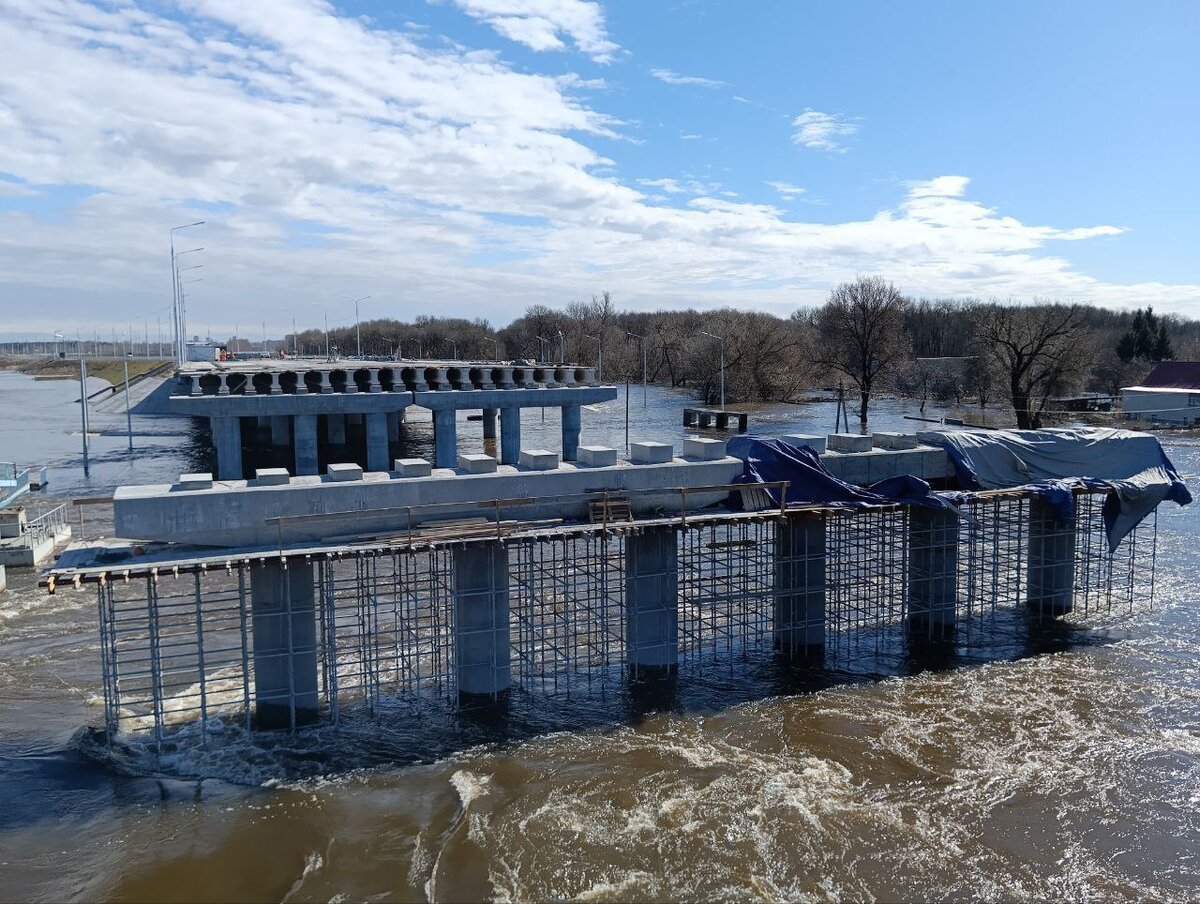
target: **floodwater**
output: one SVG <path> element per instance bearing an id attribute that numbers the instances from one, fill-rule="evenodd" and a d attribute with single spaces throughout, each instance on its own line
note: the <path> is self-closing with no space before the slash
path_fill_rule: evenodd
<path id="1" fill-rule="evenodd" d="M 20 577 L 0 601 L 0 898 L 48 900 L 422 900 L 1001 899 L 1194 899 L 1200 896 L 1200 615 L 1197 611 L 1200 513 L 1168 504 L 1160 511 L 1156 606 L 1088 628 L 1048 629 L 1030 655 L 867 680 L 820 680 L 809 690 L 764 685 L 762 699 L 748 699 L 743 689 L 679 695 L 607 726 L 582 719 L 547 731 L 474 744 L 419 763 L 341 757 L 335 745 L 315 773 L 297 779 L 268 746 L 231 745 L 205 760 L 204 778 L 109 767 L 81 752 L 79 728 L 99 721 L 100 672 L 94 596 L 87 592 L 46 596 Z M 78 412 L 70 386 L 0 373 L 0 458 L 51 462 L 52 494 L 99 494 L 120 482 L 164 480 L 206 464 L 202 438 L 184 421 L 135 418 L 135 454 L 126 450 L 123 412 L 99 423 L 91 477 L 78 468 Z M 652 389 L 645 410 L 634 386 L 631 439 L 677 437 L 680 397 Z M 755 418 L 780 430 L 828 431 L 833 406 L 820 403 L 804 407 L 766 406 Z M 585 413 L 585 442 L 624 443 L 623 398 Z M 1184 440 L 1167 449 L 1182 473 L 1200 472 L 1200 445 Z M 883 403 L 873 428 L 912 428 L 901 403 Z M 540 414 L 526 415 L 526 446 L 539 437 Z M 554 449 L 558 422 L 547 410 L 546 444 Z M 413 423 L 414 449 L 427 428 Z"/>

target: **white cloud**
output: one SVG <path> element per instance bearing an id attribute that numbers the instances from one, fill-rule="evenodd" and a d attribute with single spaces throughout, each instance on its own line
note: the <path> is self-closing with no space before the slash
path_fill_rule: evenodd
<path id="1" fill-rule="evenodd" d="M 670 194 L 682 193 L 686 190 L 679 184 L 677 180 L 670 178 L 662 178 L 658 179 L 644 179 L 638 180 L 639 184 L 645 186 L 658 188 Z"/>
<path id="2" fill-rule="evenodd" d="M 816 111 L 809 108 L 793 119 L 793 141 L 808 148 L 830 152 L 842 153 L 846 150 L 840 140 L 855 135 L 858 130 L 857 124 L 841 115 Z"/>
<path id="3" fill-rule="evenodd" d="M 603 12 L 599 3 L 588 0 L 453 0 L 456 6 L 468 15 L 488 25 L 507 39 L 523 44 L 536 51 L 565 50 L 564 37 L 569 38 L 579 50 L 599 63 L 609 63 L 619 46 L 610 40 L 606 31 Z"/>
<path id="4" fill-rule="evenodd" d="M 670 85 L 689 86 L 695 86 L 707 88 L 717 88 L 725 86 L 725 82 L 712 79 L 694 76 L 685 76 L 668 69 L 656 68 L 649 71 L 656 78 Z"/>
<path id="5" fill-rule="evenodd" d="M 774 189 L 781 195 L 787 199 L 791 199 L 807 192 L 807 188 L 781 181 L 766 181 L 765 184 Z"/>
<path id="6" fill-rule="evenodd" d="M 690 141 L 696 141 L 703 140 L 703 136 L 698 134 L 692 133 L 683 133 L 679 136 L 681 140 Z"/>
<path id="7" fill-rule="evenodd" d="M 96 194 L 40 217 L 34 203 L 0 211 L 0 298 L 22 302 L 0 305 L 0 330 L 86 330 L 115 318 L 152 316 L 171 300 L 164 251 L 169 226 L 202 218 L 209 224 L 188 234 L 205 247 L 205 281 L 194 288 L 193 316 L 218 332 L 252 316 L 276 332 L 320 320 L 320 305 L 349 293 L 374 296 L 362 315 L 410 317 L 433 310 L 507 321 L 526 305 L 611 289 L 624 305 L 737 304 L 786 312 L 858 272 L 884 273 L 909 292 L 933 295 L 1050 296 L 1173 309 L 1200 302 L 1200 287 L 1153 283 L 1125 286 L 1096 281 L 1049 251 L 1057 241 L 1109 240 L 1119 227 L 1028 225 L 970 198 L 967 177 L 946 175 L 913 184 L 871 217 L 839 223 L 805 222 L 772 205 L 743 203 L 722 194 L 735 188 L 687 175 L 641 183 L 621 179 L 622 165 L 594 148 L 621 125 L 577 95 L 578 79 L 514 71 L 497 56 L 340 16 L 321 0 L 187 0 L 182 20 L 159 15 L 157 5 L 93 5 L 83 0 L 7 6 L 0 0 L 0 170 L 49 195 L 58 185 L 93 186 Z M 641 189 L 649 185 L 688 204 L 658 204 Z"/>

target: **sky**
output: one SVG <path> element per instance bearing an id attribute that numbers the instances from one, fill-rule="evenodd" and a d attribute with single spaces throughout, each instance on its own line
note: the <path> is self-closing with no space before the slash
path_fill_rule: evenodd
<path id="1" fill-rule="evenodd" d="M 784 314 L 822 302 L 831 287 L 861 274 L 884 276 L 909 295 L 1077 301 L 1124 309 L 1142 305 L 1199 318 L 1200 160 L 1200 4 L 1171 2 L 803 2 L 796 0 L 199 0 L 0 0 L 0 334 L 166 331 L 171 309 L 170 227 L 203 219 L 204 225 L 174 233 L 184 258 L 190 333 L 280 336 L 292 327 L 352 323 L 355 297 L 363 317 L 480 316 L 502 326 L 532 304 L 563 305 L 608 290 L 623 309 L 740 307 Z"/>

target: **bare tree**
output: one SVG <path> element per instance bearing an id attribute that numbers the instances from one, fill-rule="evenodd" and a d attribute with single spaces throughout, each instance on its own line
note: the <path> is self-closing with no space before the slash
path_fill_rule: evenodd
<path id="1" fill-rule="evenodd" d="M 910 345 L 904 330 L 904 314 L 909 302 L 892 284 L 879 277 L 859 277 L 854 282 L 840 284 L 832 292 L 826 304 L 817 314 L 817 325 L 821 339 L 818 362 L 848 377 L 860 393 L 860 422 L 862 430 L 866 431 L 870 398 L 882 377 L 907 357 Z"/>
<path id="2" fill-rule="evenodd" d="M 976 333 L 984 352 L 993 359 L 1008 387 L 1018 429 L 1040 429 L 1047 403 L 1053 394 L 1062 390 L 1085 369 L 1090 346 L 1084 309 L 1076 305 L 1069 306 L 1043 302 L 1030 307 L 1004 306 L 994 302 L 977 306 L 974 317 Z"/>

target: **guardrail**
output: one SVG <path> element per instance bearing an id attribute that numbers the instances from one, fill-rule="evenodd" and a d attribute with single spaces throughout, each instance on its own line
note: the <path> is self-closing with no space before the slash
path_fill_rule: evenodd
<path id="1" fill-rule="evenodd" d="M 64 503 L 54 508 L 23 525 L 20 538 L 22 545 L 29 548 L 34 548 L 48 539 L 54 539 L 69 528 L 68 515 L 68 504 Z"/>

